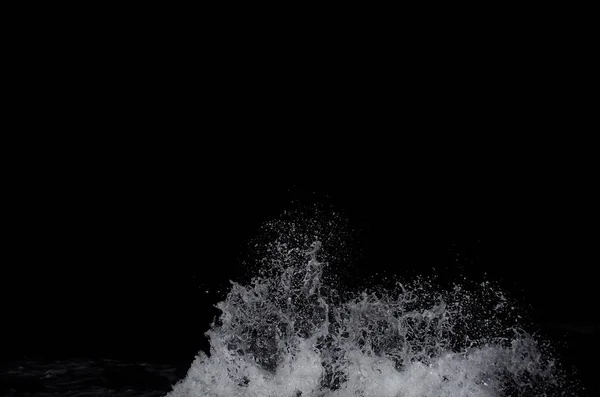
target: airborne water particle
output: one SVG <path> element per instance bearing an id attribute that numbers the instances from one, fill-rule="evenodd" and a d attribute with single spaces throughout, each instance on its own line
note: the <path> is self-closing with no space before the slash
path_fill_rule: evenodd
<path id="1" fill-rule="evenodd" d="M 380 288 L 344 294 L 323 280 L 327 270 L 324 250 L 333 248 L 312 240 L 313 233 L 304 226 L 287 227 L 275 240 L 262 247 L 261 271 L 246 285 L 233 282 L 226 299 L 216 305 L 221 311 L 220 319 L 206 334 L 210 342 L 210 356 L 200 352 L 184 379 L 175 386 L 168 397 L 338 397 L 358 396 L 379 397 L 484 397 L 553 396 L 556 391 L 562 396 L 576 396 L 577 392 L 562 388 L 560 382 L 562 376 L 544 346 L 516 324 L 501 319 L 518 310 L 505 295 L 489 282 L 469 284 L 465 276 L 462 283 L 443 288 L 424 278 L 400 282 L 391 291 Z"/>

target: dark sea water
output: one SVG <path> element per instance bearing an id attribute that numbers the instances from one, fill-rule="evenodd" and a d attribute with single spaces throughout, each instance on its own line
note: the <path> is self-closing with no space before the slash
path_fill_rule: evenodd
<path id="1" fill-rule="evenodd" d="M 100 358 L 73 358 L 55 359 L 25 358 L 10 360 L 0 365 L 0 395 L 4 397 L 29 396 L 34 397 L 124 396 L 154 397 L 167 395 L 178 381 L 182 380 L 192 362 L 164 362 L 138 361 L 130 359 Z M 599 351 L 597 342 L 600 328 L 598 324 L 560 324 L 544 324 L 542 328 L 555 338 L 557 344 L 563 341 L 561 356 L 565 365 L 571 366 L 577 371 L 573 376 L 581 383 L 580 396 L 595 396 L 600 390 L 600 386 L 596 375 L 597 369 L 596 358 Z"/>
<path id="2" fill-rule="evenodd" d="M 171 389 L 171 385 L 178 380 L 176 368 L 170 364 L 166 364 L 110 359 L 75 358 L 55 360 L 29 359 L 24 358 L 4 364 L 0 373 L 0 394 L 7 397 L 12 396 L 60 396 L 64 397 L 75 396 L 135 396 L 146 397 L 163 396 Z"/>

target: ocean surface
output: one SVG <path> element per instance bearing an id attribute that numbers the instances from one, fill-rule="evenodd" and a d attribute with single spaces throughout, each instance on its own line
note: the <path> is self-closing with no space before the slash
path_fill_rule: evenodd
<path id="1" fill-rule="evenodd" d="M 173 390 L 173 386 L 183 379 L 191 363 L 162 362 L 138 361 L 127 359 L 105 358 L 72 358 L 53 359 L 25 358 L 8 361 L 0 365 L 0 395 L 7 397 L 25 396 L 38 397 L 76 397 L 93 396 L 97 397 L 120 396 L 126 397 L 130 396 L 151 397 L 165 396 Z M 575 376 L 582 384 L 579 396 L 596 396 L 600 390 L 600 383 L 594 373 L 598 366 L 587 360 L 590 349 L 586 349 L 586 345 L 598 352 L 598 348 L 594 347 L 599 337 L 599 326 L 590 324 L 581 325 L 569 324 L 546 324 L 545 328 L 559 340 L 569 341 L 569 346 L 563 355 L 563 362 L 576 366 L 579 371 Z"/>
<path id="2" fill-rule="evenodd" d="M 105 358 L 107 359 L 78 358 L 54 360 L 46 359 L 30 359 L 24 358 L 6 363 L 1 367 L 0 376 L 0 394 L 7 397 L 12 396 L 61 396 L 65 397 L 76 396 L 133 396 L 148 397 L 163 396 L 171 389 L 171 385 L 177 381 L 176 369 L 173 365 L 145 362 L 139 362 Z"/>

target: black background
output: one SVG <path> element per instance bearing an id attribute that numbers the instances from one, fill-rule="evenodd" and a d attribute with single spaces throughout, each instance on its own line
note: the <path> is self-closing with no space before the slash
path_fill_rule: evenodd
<path id="1" fill-rule="evenodd" d="M 284 209 L 324 202 L 344 213 L 356 235 L 356 256 L 348 273 L 356 284 L 384 269 L 400 278 L 439 272 L 449 279 L 461 273 L 474 280 L 486 274 L 516 296 L 536 324 L 554 324 L 543 329 L 562 341 L 562 326 L 598 325 L 595 269 L 598 220 L 594 145 L 574 135 L 588 129 L 585 115 L 590 113 L 588 63 L 577 58 L 579 40 L 523 40 L 521 35 L 508 44 L 504 28 L 498 41 L 469 32 L 469 39 L 443 44 L 444 34 L 433 38 L 440 50 L 413 38 L 414 32 L 391 46 L 381 41 L 350 38 L 306 41 L 302 29 L 298 39 L 273 42 L 236 33 L 224 41 L 220 30 L 196 33 L 196 23 L 177 24 L 181 31 L 148 18 L 151 29 L 133 29 L 133 34 L 103 24 L 90 35 L 80 35 L 81 28 L 66 28 L 61 37 L 37 33 L 21 50 L 34 55 L 14 57 L 22 77 L 6 111 L 17 120 L 2 147 L 4 168 L 2 184 L 4 240 L 0 285 L 2 304 L 0 352 L 8 359 L 25 355 L 51 357 L 111 356 L 188 362 L 198 350 L 208 348 L 203 335 L 217 312 L 212 306 L 226 294 L 228 282 L 245 276 L 246 245 L 264 222 L 280 215 Z M 571 332 L 565 355 L 580 363 L 597 355 L 596 333 Z"/>
<path id="2" fill-rule="evenodd" d="M 31 74 L 30 84 L 14 102 L 31 101 L 31 108 L 21 108 L 19 131 L 4 146 L 6 165 L 3 186 L 6 251 L 2 266 L 3 320 L 2 350 L 6 356 L 112 356 L 188 362 L 199 349 L 208 349 L 203 335 L 217 312 L 212 306 L 226 295 L 229 281 L 246 277 L 247 242 L 256 237 L 262 224 L 289 209 L 325 204 L 346 216 L 354 233 L 355 256 L 347 271 L 348 283 L 358 284 L 384 270 L 398 278 L 437 273 L 450 280 L 460 273 L 475 281 L 487 276 L 512 293 L 536 324 L 553 324 L 545 330 L 561 340 L 564 326 L 598 325 L 595 271 L 598 215 L 593 173 L 595 156 L 586 140 L 567 140 L 563 134 L 586 128 L 580 116 L 587 106 L 558 100 L 570 85 L 547 87 L 542 74 L 504 69 L 492 79 L 485 68 L 463 72 L 471 82 L 468 88 L 449 66 L 441 76 L 434 65 L 415 63 L 405 72 L 363 73 L 360 82 L 353 80 L 353 69 L 333 66 L 325 70 L 308 58 L 294 70 L 282 66 L 267 70 L 248 66 L 239 74 L 238 61 L 217 57 L 201 74 L 197 64 L 175 57 L 157 61 L 132 52 L 125 44 L 120 64 L 107 65 L 79 56 L 82 65 L 74 69 L 46 68 L 46 75 Z M 573 332 L 568 353 L 581 362 L 595 344 L 589 342 L 596 334 Z"/>
<path id="3" fill-rule="evenodd" d="M 0 287 L 3 297 L 0 348 L 4 357 L 112 356 L 186 361 L 207 344 L 202 335 L 217 312 L 211 307 L 225 296 L 229 279 L 240 279 L 245 273 L 246 243 L 257 235 L 260 225 L 291 207 L 325 202 L 343 212 L 356 232 L 356 257 L 350 271 L 356 283 L 382 269 L 401 277 L 438 272 L 449 278 L 460 273 L 477 280 L 485 273 L 519 298 L 537 324 L 598 325 L 595 269 L 598 220 L 594 145 L 575 135 L 589 130 L 585 118 L 590 111 L 587 51 L 561 33 L 556 36 L 529 41 L 518 33 L 513 43 L 501 28 L 497 39 L 467 31 L 464 39 L 444 43 L 445 34 L 423 41 L 421 32 L 408 34 L 395 44 L 345 37 L 326 42 L 319 37 L 306 41 L 303 29 L 294 41 L 267 30 L 264 41 L 238 32 L 227 38 L 221 29 L 196 32 L 197 23 L 176 23 L 178 30 L 148 18 L 151 28 L 124 32 L 116 26 L 92 28 L 94 35 L 79 34 L 85 27 L 67 28 L 57 36 L 34 33 L 15 65 L 23 75 L 15 79 L 18 87 L 5 111 L 16 119 L 3 147 L 2 218 L 5 231 Z M 578 362 L 597 353 L 596 334 L 570 333 L 568 354 Z"/>

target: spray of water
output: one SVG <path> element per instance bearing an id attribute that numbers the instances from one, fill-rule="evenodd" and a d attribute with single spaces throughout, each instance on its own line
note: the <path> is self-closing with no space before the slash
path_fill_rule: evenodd
<path id="1" fill-rule="evenodd" d="M 278 238 L 268 244 L 261 261 L 259 274 L 244 286 L 233 281 L 227 298 L 216 306 L 223 312 L 206 334 L 210 341 L 210 356 L 200 351 L 184 380 L 175 385 L 168 397 L 354 397 L 475 397 L 576 395 L 568 389 L 547 346 L 520 328 L 511 301 L 489 282 L 474 285 L 456 284 L 444 289 L 424 277 L 408 283 L 397 282 L 393 288 L 364 290 L 353 294 L 343 294 L 323 277 L 328 272 L 327 251 L 322 242 L 288 224 Z"/>

